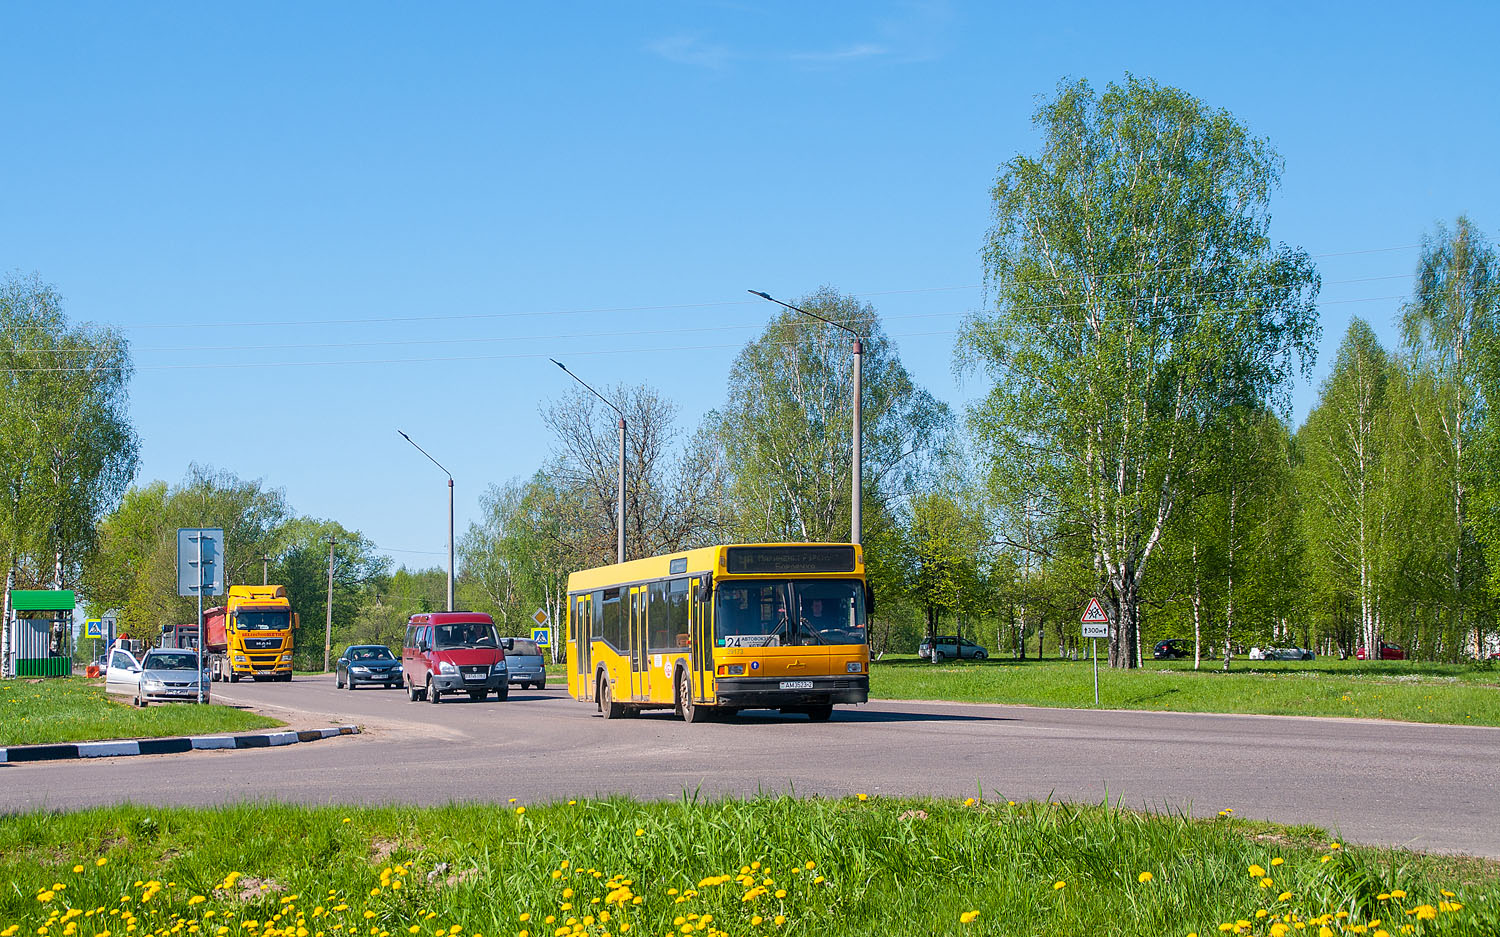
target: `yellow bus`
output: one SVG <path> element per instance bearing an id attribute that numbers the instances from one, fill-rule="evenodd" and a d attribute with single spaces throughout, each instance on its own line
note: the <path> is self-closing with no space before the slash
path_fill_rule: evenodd
<path id="1" fill-rule="evenodd" d="M 867 702 L 869 654 L 867 617 L 873 610 L 873 595 L 866 579 L 861 548 L 855 544 L 777 544 L 711 546 L 577 572 L 568 581 L 569 691 L 576 700 L 594 703 L 607 719 L 645 710 L 671 708 L 688 723 L 745 709 L 778 709 L 784 713 L 804 713 L 815 721 L 828 720 L 835 705 Z"/>

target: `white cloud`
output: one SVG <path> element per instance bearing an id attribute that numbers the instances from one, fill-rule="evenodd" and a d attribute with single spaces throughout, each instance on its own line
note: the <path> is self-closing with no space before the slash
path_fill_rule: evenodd
<path id="1" fill-rule="evenodd" d="M 647 43 L 647 50 L 673 63 L 711 69 L 724 68 L 735 55 L 726 45 L 704 41 L 700 36 L 684 34 L 657 39 Z"/>

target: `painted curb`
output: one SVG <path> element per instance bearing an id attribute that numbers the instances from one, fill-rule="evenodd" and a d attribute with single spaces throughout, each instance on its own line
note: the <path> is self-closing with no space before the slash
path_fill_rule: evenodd
<path id="1" fill-rule="evenodd" d="M 177 753 L 199 750 L 245 749 L 276 747 L 360 733 L 359 726 L 343 725 L 329 728 L 244 735 L 223 735 L 132 740 L 113 740 L 0 748 L 0 764 L 33 762 L 70 759 Z"/>

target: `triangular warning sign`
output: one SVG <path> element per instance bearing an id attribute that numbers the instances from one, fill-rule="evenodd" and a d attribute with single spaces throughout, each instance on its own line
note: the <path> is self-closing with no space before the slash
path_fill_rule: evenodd
<path id="1" fill-rule="evenodd" d="M 1097 598 L 1092 597 L 1081 619 L 1081 623 L 1087 624 L 1094 623 L 1103 623 L 1107 624 L 1109 620 L 1101 604 Z"/>

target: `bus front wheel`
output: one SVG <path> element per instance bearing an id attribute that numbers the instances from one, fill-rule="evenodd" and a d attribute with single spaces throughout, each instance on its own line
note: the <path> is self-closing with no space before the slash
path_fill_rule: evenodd
<path id="1" fill-rule="evenodd" d="M 611 685 L 607 677 L 601 674 L 599 684 L 598 696 L 601 713 L 605 719 L 618 719 L 624 717 L 624 706 L 614 700 Z"/>
<path id="2" fill-rule="evenodd" d="M 685 668 L 678 671 L 677 692 L 677 712 L 685 723 L 692 724 L 706 721 L 708 714 L 707 710 L 698 706 L 693 697 L 690 675 Z"/>

